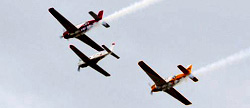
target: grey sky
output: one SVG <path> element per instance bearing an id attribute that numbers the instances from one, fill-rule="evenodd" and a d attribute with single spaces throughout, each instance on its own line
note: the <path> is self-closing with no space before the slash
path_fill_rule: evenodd
<path id="1" fill-rule="evenodd" d="M 0 108 L 97 108 L 102 107 L 107 108 L 117 108 L 142 107 L 147 108 L 158 107 L 162 108 L 187 107 L 182 104 L 167 94 L 162 92 L 150 96 L 150 88 L 147 82 L 153 83 L 149 77 L 141 70 L 137 64 L 138 60 L 143 60 L 162 76 L 166 78 L 173 75 L 181 73 L 176 66 L 179 64 L 187 65 L 192 64 L 194 70 L 221 59 L 250 46 L 249 39 L 250 41 L 250 9 L 248 0 L 166 0 L 109 23 L 111 27 L 107 29 L 101 26 L 87 33 L 87 35 L 100 44 L 111 45 L 112 42 L 116 42 L 115 52 L 122 58 L 119 60 L 109 56 L 98 64 L 110 73 L 112 77 L 106 78 L 90 68 L 82 69 L 80 73 L 77 70 L 78 57 L 69 49 L 68 45 L 73 44 L 87 55 L 91 55 L 97 52 L 83 43 L 74 39 L 68 41 L 58 38 L 62 34 L 63 28 L 48 11 L 48 7 L 54 7 L 74 24 L 79 24 L 92 18 L 87 12 L 91 10 L 97 12 L 102 9 L 104 10 L 104 17 L 132 4 L 139 0 L 76 0 L 72 1 L 60 0 L 2 0 L 0 6 L 1 15 L 0 20 L 1 39 L 0 40 L 1 55 L 0 60 Z M 250 62 L 248 58 L 232 66 L 228 67 L 208 73 L 202 76 L 196 76 L 201 80 L 197 83 L 194 83 L 189 80 L 175 87 L 180 92 L 194 104 L 188 107 L 199 108 L 223 107 L 232 108 L 236 107 L 243 108 L 250 107 L 250 92 L 249 66 Z"/>

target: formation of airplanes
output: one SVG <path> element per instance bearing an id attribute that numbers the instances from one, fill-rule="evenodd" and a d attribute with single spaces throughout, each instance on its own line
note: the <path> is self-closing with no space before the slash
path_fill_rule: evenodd
<path id="1" fill-rule="evenodd" d="M 108 55 L 111 55 L 116 58 L 119 59 L 120 57 L 113 52 L 113 49 L 115 45 L 113 42 L 110 48 L 108 48 L 104 45 L 100 46 L 85 34 L 87 32 L 92 29 L 95 25 L 97 23 L 101 21 L 103 17 L 103 10 L 99 11 L 98 14 L 93 13 L 95 12 L 90 11 L 89 14 L 95 19 L 86 22 L 82 24 L 75 26 L 63 16 L 53 8 L 48 8 L 49 12 L 53 15 L 66 30 L 61 37 L 65 39 L 69 39 L 74 38 L 78 39 L 88 45 L 99 52 L 89 57 L 87 56 L 73 45 L 69 46 L 72 51 L 80 58 L 80 60 L 78 64 L 78 71 L 80 71 L 80 68 L 90 67 L 107 77 L 111 76 L 110 75 L 110 74 L 100 67 L 97 63 Z M 192 103 L 176 90 L 173 87 L 182 81 L 187 77 L 188 77 L 195 82 L 199 81 L 196 77 L 191 74 L 192 65 L 191 65 L 187 68 L 186 68 L 181 65 L 176 66 L 183 72 L 183 74 L 179 74 L 175 76 L 164 79 L 160 77 L 157 73 L 146 64 L 142 61 L 139 61 L 138 64 L 154 82 L 155 84 L 151 86 L 151 94 L 153 94 L 153 92 L 157 92 L 162 91 L 167 93 L 186 105 L 188 105 L 192 104 Z M 104 21 L 103 20 L 101 24 L 105 27 L 108 28 L 111 26 L 109 24 Z"/>

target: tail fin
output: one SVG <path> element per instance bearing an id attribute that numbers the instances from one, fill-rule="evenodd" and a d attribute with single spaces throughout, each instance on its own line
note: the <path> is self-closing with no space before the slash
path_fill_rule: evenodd
<path id="1" fill-rule="evenodd" d="M 100 20 L 103 18 L 103 10 L 101 10 L 100 12 L 99 10 L 98 16 Z"/>
<path id="2" fill-rule="evenodd" d="M 112 43 L 111 47 L 109 49 L 113 52 L 115 44 L 116 43 Z"/>
<path id="3" fill-rule="evenodd" d="M 112 43 L 112 47 L 111 45 L 110 49 L 108 48 L 104 45 L 101 46 L 109 53 L 116 58 L 119 59 L 120 57 L 116 55 L 113 51 L 113 49 L 115 45 L 115 43 Z"/>
<path id="4" fill-rule="evenodd" d="M 99 22 L 98 21 L 102 20 L 104 11 L 103 10 L 99 11 L 98 15 L 97 15 L 92 11 L 89 12 L 89 13 L 95 20 L 95 21 Z M 109 24 L 104 21 L 102 21 L 102 25 L 107 28 L 111 27 L 110 26 Z"/>
<path id="5" fill-rule="evenodd" d="M 102 20 L 104 11 L 102 9 L 100 12 L 99 10 L 98 16 L 100 20 Z M 109 28 L 111 26 L 109 24 L 104 21 L 103 20 L 102 24 L 104 27 Z"/>
<path id="6" fill-rule="evenodd" d="M 193 80 L 195 82 L 199 81 L 198 80 L 196 77 L 191 74 L 192 69 L 192 65 L 191 65 L 187 68 L 185 68 L 181 65 L 176 66 L 185 74 L 187 74 L 191 80 Z"/>
<path id="7" fill-rule="evenodd" d="M 189 78 L 195 82 L 199 81 L 198 80 L 195 76 L 192 75 L 194 74 L 191 74 L 192 69 L 192 65 L 191 65 L 186 69 L 190 72 L 189 77 Z"/>
<path id="8" fill-rule="evenodd" d="M 96 21 L 100 21 L 102 18 L 103 14 L 103 10 L 101 10 L 98 14 L 97 16 L 93 11 L 89 11 L 89 13 Z"/>
<path id="9" fill-rule="evenodd" d="M 192 69 L 192 64 L 186 69 L 191 73 Z"/>

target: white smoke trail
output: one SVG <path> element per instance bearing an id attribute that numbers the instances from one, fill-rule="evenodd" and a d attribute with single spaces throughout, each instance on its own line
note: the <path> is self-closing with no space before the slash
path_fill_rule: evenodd
<path id="1" fill-rule="evenodd" d="M 138 2 L 137 2 L 133 4 L 128 7 L 121 9 L 121 10 L 114 13 L 108 16 L 103 19 L 104 21 L 109 22 L 119 18 L 126 15 L 137 11 L 137 10 L 142 9 L 146 7 L 151 5 L 160 1 L 163 1 L 161 0 L 143 0 Z"/>
<path id="2" fill-rule="evenodd" d="M 248 48 L 246 49 L 241 51 L 225 58 L 213 63 L 199 69 L 193 72 L 193 73 L 197 75 L 198 73 L 199 75 L 207 72 L 214 71 L 214 70 L 222 68 L 226 66 L 229 66 L 238 62 L 243 59 L 248 58 L 246 57 L 250 57 L 250 48 Z"/>

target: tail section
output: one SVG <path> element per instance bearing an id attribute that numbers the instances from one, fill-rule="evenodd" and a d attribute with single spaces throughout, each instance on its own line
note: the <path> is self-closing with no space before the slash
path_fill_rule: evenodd
<path id="1" fill-rule="evenodd" d="M 176 66 L 185 74 L 188 75 L 189 78 L 195 82 L 199 81 L 198 80 L 196 77 L 191 74 L 192 69 L 192 65 L 191 65 L 187 68 L 186 68 L 181 65 Z"/>
<path id="2" fill-rule="evenodd" d="M 111 26 L 109 24 L 104 21 L 103 20 L 102 24 L 104 27 L 109 28 Z M 98 16 L 101 20 L 103 17 L 103 10 L 101 10 L 100 12 L 99 10 Z"/>
<path id="3" fill-rule="evenodd" d="M 111 51 L 113 52 L 115 44 L 116 43 L 112 43 L 111 47 L 110 48 Z"/>
<path id="4" fill-rule="evenodd" d="M 192 63 L 187 69 L 190 74 L 192 70 Z"/>
<path id="5" fill-rule="evenodd" d="M 104 21 L 103 20 L 102 24 L 104 27 L 109 28 L 111 26 L 109 24 Z"/>
<path id="6" fill-rule="evenodd" d="M 195 82 L 199 81 L 198 80 L 196 77 L 191 74 L 189 76 L 190 80 L 191 79 Z"/>
<path id="7" fill-rule="evenodd" d="M 103 18 L 103 10 L 101 10 L 100 12 L 99 10 L 98 16 L 100 20 Z"/>
<path id="8" fill-rule="evenodd" d="M 98 15 L 98 16 L 92 11 L 89 12 L 89 13 L 95 20 L 96 21 L 100 21 L 102 18 L 103 11 L 100 11 Z M 99 15 L 100 13 L 100 17 Z"/>
<path id="9" fill-rule="evenodd" d="M 104 11 L 103 10 L 99 11 L 98 15 L 97 15 L 92 11 L 89 12 L 89 13 L 95 20 L 95 21 L 99 22 L 98 21 L 102 20 Z M 103 20 L 102 24 L 104 27 L 108 28 L 111 26 L 109 24 L 104 21 Z"/>
<path id="10" fill-rule="evenodd" d="M 113 49 L 115 45 L 115 43 L 112 43 L 112 47 L 111 45 L 110 49 L 108 48 L 104 45 L 101 46 L 109 53 L 116 58 L 119 59 L 120 57 L 113 52 Z"/>

